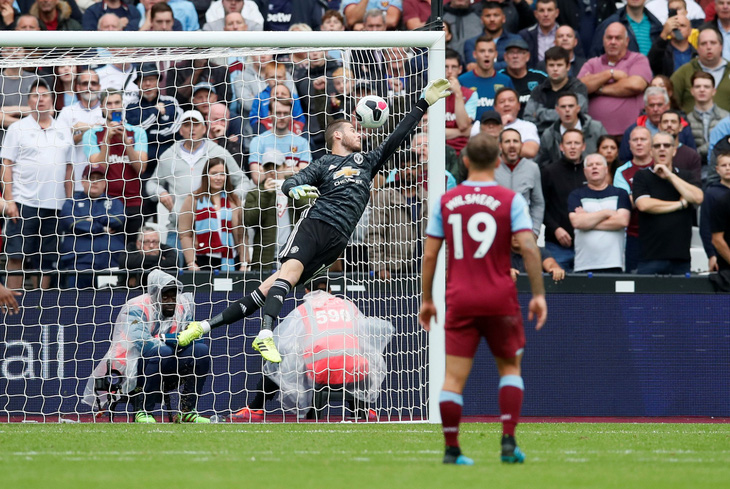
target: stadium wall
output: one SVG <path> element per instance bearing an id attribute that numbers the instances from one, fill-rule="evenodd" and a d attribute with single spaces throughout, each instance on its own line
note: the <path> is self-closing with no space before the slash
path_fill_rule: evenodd
<path id="1" fill-rule="evenodd" d="M 540 333 L 528 326 L 523 375 L 527 386 L 523 415 L 546 416 L 730 416 L 730 302 L 725 295 L 703 294 L 631 294 L 553 293 L 548 296 L 551 317 Z M 0 344 L 0 412 L 4 415 L 75 413 L 89 412 L 88 406 L 80 403 L 80 395 L 95 363 L 107 350 L 113 318 L 129 296 L 118 291 L 76 292 L 25 293 L 22 315 L 8 317 L 0 332 L 5 341 Z M 259 327 L 257 318 L 246 322 L 244 338 L 239 325 L 230 327 L 231 338 L 225 338 L 226 329 L 216 330 L 210 341 L 214 372 L 198 407 L 203 411 L 223 412 L 246 404 L 246 390 L 256 388 L 261 359 L 249 346 Z M 389 362 L 401 362 L 387 381 L 401 393 L 383 402 L 396 417 L 400 409 L 415 417 L 427 415 L 415 406 L 424 406 L 422 383 L 426 381 L 423 352 L 410 355 L 387 355 Z M 485 345 L 481 347 L 465 395 L 465 415 L 493 415 L 498 413 L 496 393 L 498 378 Z M 364 291 L 353 299 L 365 314 L 391 317 L 398 332 L 416 331 L 417 298 L 390 293 L 375 297 Z M 227 293 L 199 291 L 197 317 L 207 317 L 220 311 L 228 301 Z M 390 345 L 389 350 L 416 349 L 410 340 Z M 524 311 L 530 296 L 521 292 L 520 299 Z M 295 303 L 288 301 L 283 312 L 288 313 Z"/>

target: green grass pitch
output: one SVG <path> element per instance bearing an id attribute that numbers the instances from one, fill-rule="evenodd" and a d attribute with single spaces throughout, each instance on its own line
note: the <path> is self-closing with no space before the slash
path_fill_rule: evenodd
<path id="1" fill-rule="evenodd" d="M 494 423 L 469 423 L 462 425 L 461 441 L 464 452 L 477 461 L 474 467 L 442 466 L 442 436 L 438 424 L 289 424 L 146 425 L 106 424 L 0 424 L 0 487 L 5 489 L 124 488 L 270 488 L 274 489 L 339 488 L 492 488 L 496 489 L 603 488 L 633 489 L 670 488 L 730 488 L 730 424 L 525 423 L 518 427 L 518 440 L 529 457 L 524 465 L 508 466 L 498 462 L 499 425 Z"/>

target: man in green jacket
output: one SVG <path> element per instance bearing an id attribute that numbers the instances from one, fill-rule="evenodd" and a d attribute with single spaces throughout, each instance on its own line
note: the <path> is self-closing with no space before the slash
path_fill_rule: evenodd
<path id="1" fill-rule="evenodd" d="M 269 150 L 262 156 L 262 178 L 257 187 L 250 190 L 246 197 L 243 213 L 244 226 L 254 231 L 252 260 L 251 269 L 263 271 L 267 275 L 273 269 L 278 268 L 276 258 L 278 249 L 285 244 L 294 224 L 299 221 L 301 214 L 310 204 L 312 198 L 306 198 L 294 200 L 282 194 L 280 188 L 289 168 L 284 165 L 284 155 L 276 150 Z"/>
<path id="2" fill-rule="evenodd" d="M 674 89 L 674 95 L 683 113 L 690 113 L 694 108 L 695 100 L 690 91 L 692 87 L 691 77 L 697 71 L 704 71 L 711 74 L 715 81 L 716 93 L 713 101 L 722 109 L 730 111 L 730 63 L 722 57 L 723 45 L 723 37 L 715 28 L 707 27 L 701 30 L 698 39 L 698 56 L 675 71 L 671 78 Z"/>

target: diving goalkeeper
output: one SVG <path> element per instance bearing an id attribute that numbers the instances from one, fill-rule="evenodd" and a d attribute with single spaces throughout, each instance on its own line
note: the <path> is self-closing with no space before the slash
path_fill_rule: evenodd
<path id="1" fill-rule="evenodd" d="M 328 268 L 343 252 L 369 201 L 371 182 L 420 121 L 429 106 L 450 95 L 448 79 L 437 79 L 428 84 L 421 98 L 383 143 L 371 152 L 361 154 L 361 137 L 349 121 L 338 120 L 329 125 L 325 132 L 326 144 L 331 153 L 322 157 L 285 181 L 281 191 L 296 200 L 306 197 L 318 197 L 313 205 L 304 212 L 279 255 L 283 266 L 250 294 L 232 304 L 221 313 L 208 321 L 192 322 L 178 336 L 179 345 L 184 346 L 216 327 L 233 323 L 251 315 L 260 308 L 264 308 L 262 328 L 253 343 L 253 348 L 267 360 L 276 363 L 282 362 L 273 339 L 272 329 L 290 290 L 299 283 L 305 283 Z"/>

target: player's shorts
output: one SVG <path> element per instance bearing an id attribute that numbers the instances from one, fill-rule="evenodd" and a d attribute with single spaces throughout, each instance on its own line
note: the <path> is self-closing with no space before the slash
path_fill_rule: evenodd
<path id="1" fill-rule="evenodd" d="M 341 256 L 347 245 L 349 239 L 331 225 L 321 220 L 303 217 L 296 224 L 285 246 L 279 255 L 280 261 L 283 263 L 291 259 L 296 259 L 304 265 L 304 269 L 298 283 L 305 284 L 314 277 L 323 272 Z"/>
<path id="2" fill-rule="evenodd" d="M 445 338 L 446 354 L 463 357 L 473 358 L 477 351 L 481 337 L 484 337 L 493 355 L 500 358 L 513 358 L 522 352 L 525 345 L 525 337 L 522 318 L 521 314 L 511 315 L 451 318 L 447 312 L 445 331 Z"/>

